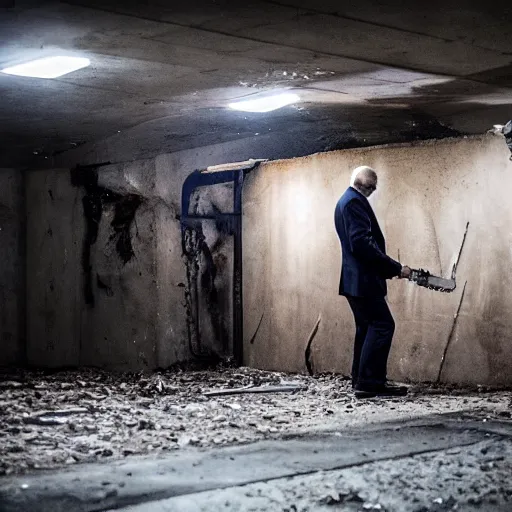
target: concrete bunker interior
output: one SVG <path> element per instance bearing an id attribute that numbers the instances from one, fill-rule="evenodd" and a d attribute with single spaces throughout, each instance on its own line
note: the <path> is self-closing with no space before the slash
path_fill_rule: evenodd
<path id="1" fill-rule="evenodd" d="M 512 146 L 503 125 L 512 118 L 511 67 L 512 8 L 504 2 L 469 0 L 413 4 L 397 0 L 365 0 L 352 4 L 325 0 L 148 2 L 15 0 L 0 3 L 0 261 L 0 509 L 5 511 L 194 510 L 382 510 L 393 511 L 510 510 L 512 367 L 511 225 Z M 388 366 L 389 379 L 409 385 L 407 397 L 357 401 L 349 384 L 355 321 L 338 290 L 340 251 L 332 212 L 355 167 L 367 164 L 378 171 L 379 189 L 370 199 L 393 258 L 445 278 L 456 277 L 456 290 L 444 294 L 404 280 L 389 280 L 388 301 L 397 325 Z M 53 79 L 12 74 L 17 65 L 60 56 L 79 59 L 83 66 Z M 290 103 L 271 110 L 261 104 L 273 95 L 293 95 Z M 233 103 L 254 102 L 238 111 Z"/>

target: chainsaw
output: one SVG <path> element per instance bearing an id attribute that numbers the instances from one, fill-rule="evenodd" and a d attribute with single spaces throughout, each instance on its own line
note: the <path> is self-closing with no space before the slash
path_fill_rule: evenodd
<path id="1" fill-rule="evenodd" d="M 455 290 L 456 286 L 455 278 L 452 272 L 452 278 L 448 279 L 436 276 L 425 270 L 421 269 L 411 269 L 411 273 L 408 279 L 420 286 L 433 290 L 444 292 L 451 292 Z"/>
<path id="2" fill-rule="evenodd" d="M 449 279 L 433 275 L 428 271 L 423 269 L 412 269 L 408 279 L 418 285 L 432 290 L 449 293 L 454 291 L 456 287 L 456 272 L 465 242 L 469 227 L 469 222 L 467 222 L 461 245 L 455 261 L 452 267 L 451 276 Z M 511 123 L 511 133 L 512 131 L 512 120 Z"/>

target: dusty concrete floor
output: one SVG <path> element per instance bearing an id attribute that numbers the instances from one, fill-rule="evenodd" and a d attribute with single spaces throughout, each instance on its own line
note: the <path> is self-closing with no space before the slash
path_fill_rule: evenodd
<path id="1" fill-rule="evenodd" d="M 45 480 L 71 474 L 87 482 L 92 473 L 108 475 L 112 467 L 138 466 L 142 459 L 149 464 L 170 460 L 182 465 L 192 457 L 198 457 L 182 475 L 188 485 L 196 479 L 198 484 L 171 492 L 156 491 L 149 505 L 132 496 L 118 503 L 107 500 L 119 495 L 103 485 L 105 503 L 83 498 L 81 507 L 65 506 L 66 510 L 105 510 L 131 504 L 131 511 L 153 510 L 329 510 L 336 506 L 344 510 L 471 510 L 485 503 L 489 510 L 509 510 L 512 488 L 509 476 L 512 472 L 511 391 L 465 390 L 417 386 L 408 397 L 389 400 L 354 400 L 348 381 L 336 376 L 292 376 L 243 368 L 211 371 L 178 371 L 149 375 L 113 375 L 97 371 L 3 374 L 0 383 L 0 466 L 5 478 L 0 479 L 0 497 L 11 496 L 24 477 L 35 487 Z M 210 398 L 203 395 L 208 390 L 292 381 L 303 385 L 305 389 L 292 393 L 230 395 Z M 226 481 L 214 481 L 218 469 L 195 475 L 208 458 L 225 455 L 227 450 L 238 450 L 228 461 Z M 292 463 L 285 461 L 318 442 L 319 448 Z M 242 477 L 245 469 L 228 468 L 231 459 L 244 467 L 248 464 L 257 473 Z M 273 459 L 281 446 L 287 446 L 279 463 Z M 52 510 L 59 510 L 55 503 L 65 503 L 56 498 L 50 504 Z M 175 482 L 180 470 L 173 469 L 170 482 Z M 311 468 L 303 474 L 304 461 L 311 461 Z M 257 452 L 263 455 L 249 464 L 249 458 Z M 339 441 L 347 436 L 352 440 L 344 447 Z M 44 502 L 44 491 L 42 495 L 35 493 L 38 502 Z M 434 433 L 441 421 L 445 430 Z M 64 472 L 42 471 L 65 467 Z M 293 438 L 307 444 L 294 446 Z M 479 434 L 466 440 L 469 431 Z M 384 445 L 392 447 L 386 452 L 381 452 Z M 148 475 L 157 471 L 148 466 Z"/>

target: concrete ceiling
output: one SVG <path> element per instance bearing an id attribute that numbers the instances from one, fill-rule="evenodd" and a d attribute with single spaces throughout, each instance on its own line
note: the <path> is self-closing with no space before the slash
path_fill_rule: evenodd
<path id="1" fill-rule="evenodd" d="M 360 0 L 351 3 L 334 0 L 230 1 L 226 0 L 148 1 L 73 0 L 52 2 L 43 0 L 4 0 L 0 5 L 15 4 L 10 8 L 0 8 L 0 67 L 42 56 L 67 53 L 88 56 L 92 66 L 51 81 L 0 74 L 0 167 L 46 166 L 53 156 L 71 151 L 78 146 L 89 147 L 105 139 L 118 148 L 119 159 L 127 160 L 245 138 L 264 137 L 269 147 L 253 157 L 293 156 L 331 149 L 482 132 L 495 123 L 501 123 L 512 117 L 512 4 L 503 1 L 457 0 L 414 2 L 407 0 Z M 225 108 L 230 101 L 275 90 L 292 90 L 302 97 L 301 103 L 266 114 L 241 113 Z"/>

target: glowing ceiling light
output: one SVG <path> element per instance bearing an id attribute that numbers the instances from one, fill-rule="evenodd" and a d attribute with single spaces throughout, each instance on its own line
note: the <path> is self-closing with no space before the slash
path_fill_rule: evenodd
<path id="1" fill-rule="evenodd" d="M 250 100 L 246 100 L 228 104 L 229 108 L 246 112 L 269 112 L 300 101 L 300 97 L 296 94 L 290 93 L 281 93 L 276 95 Z"/>
<path id="2" fill-rule="evenodd" d="M 39 59 L 0 70 L 3 73 L 13 75 L 38 78 L 56 78 L 72 72 L 81 69 L 90 65 L 90 60 L 86 58 L 67 56 L 53 56 Z"/>

